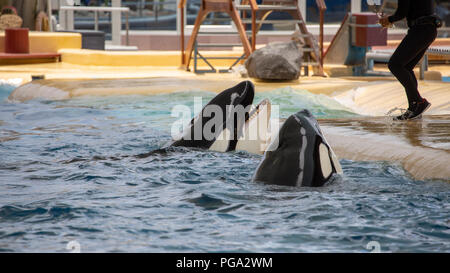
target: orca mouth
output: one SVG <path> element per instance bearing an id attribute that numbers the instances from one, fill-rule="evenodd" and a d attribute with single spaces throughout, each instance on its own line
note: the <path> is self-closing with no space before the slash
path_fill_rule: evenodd
<path id="1" fill-rule="evenodd" d="M 269 99 L 265 99 L 255 106 L 256 105 L 251 105 L 251 107 L 247 113 L 244 124 L 240 127 L 235 138 L 237 140 L 235 145 L 234 150 L 242 151 L 246 151 L 251 153 L 260 154 L 264 153 L 265 149 L 269 142 L 271 137 L 270 130 L 270 125 L 271 105 Z"/>
<path id="2" fill-rule="evenodd" d="M 264 106 L 270 107 L 270 103 L 268 99 L 264 99 L 255 107 L 250 110 L 250 112 L 248 112 L 248 117 L 246 117 L 246 122 L 249 122 L 256 118 L 259 114 Z"/>

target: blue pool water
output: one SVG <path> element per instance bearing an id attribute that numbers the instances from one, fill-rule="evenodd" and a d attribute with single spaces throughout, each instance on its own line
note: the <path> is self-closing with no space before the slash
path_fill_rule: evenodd
<path id="1" fill-rule="evenodd" d="M 445 82 L 450 82 L 450 77 L 444 77 L 441 79 Z"/>
<path id="2" fill-rule="evenodd" d="M 341 160 L 346 177 L 330 186 L 316 189 L 267 186 L 251 183 L 251 177 L 261 157 L 246 153 L 221 153 L 195 150 L 179 149 L 141 159 L 121 156 L 143 153 L 164 146 L 170 139 L 170 126 L 176 118 L 171 116 L 171 107 L 177 104 L 193 105 L 192 96 L 203 96 L 204 102 L 213 97 L 213 93 L 200 91 L 147 96 L 84 97 L 63 101 L 36 100 L 23 103 L 10 103 L 6 99 L 13 87 L 2 85 L 0 92 L 0 251 L 25 252 L 66 252 L 67 243 L 75 240 L 80 244 L 82 252 L 200 252 L 219 251 L 242 252 L 368 252 L 366 245 L 371 241 L 378 241 L 383 252 L 450 252 L 450 184 L 445 182 L 414 180 L 398 165 L 381 162 L 359 162 Z M 281 105 L 281 115 L 285 117 L 301 108 L 309 108 L 317 117 L 345 117 L 355 115 L 328 98 L 286 88 L 258 95 L 257 100 L 269 96 L 273 103 Z"/>

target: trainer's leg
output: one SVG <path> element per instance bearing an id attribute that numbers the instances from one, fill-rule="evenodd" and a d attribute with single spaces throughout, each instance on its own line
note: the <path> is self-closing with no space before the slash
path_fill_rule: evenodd
<path id="1" fill-rule="evenodd" d="M 433 34 L 433 27 L 425 27 L 425 28 L 418 26 L 408 31 L 408 33 L 395 51 L 390 60 L 388 66 L 390 70 L 399 81 L 403 85 L 405 89 L 409 104 L 412 105 L 412 102 L 419 101 L 421 98 L 417 88 L 417 80 L 414 74 L 413 69 L 423 55 L 425 51 L 435 38 L 435 33 Z M 434 32 L 436 32 L 435 27 Z"/>
<path id="2" fill-rule="evenodd" d="M 422 98 L 418 90 L 418 83 L 415 74 L 413 70 L 414 68 L 419 62 L 425 54 L 429 46 L 428 44 L 428 46 L 418 53 L 418 55 L 411 61 L 406 65 L 406 67 L 411 73 L 411 75 L 415 82 L 415 88 L 417 91 L 419 101 L 420 100 L 422 100 Z M 432 42 L 431 40 L 431 42 L 430 45 Z"/>
<path id="3" fill-rule="evenodd" d="M 418 52 L 417 45 L 417 39 L 410 29 L 407 34 L 404 38 L 391 57 L 388 64 L 389 69 L 402 85 L 405 89 L 409 105 L 412 105 L 412 102 L 418 99 L 417 81 L 413 75 L 413 71 L 406 68 L 406 65 L 413 60 L 416 56 Z"/>
<path id="4" fill-rule="evenodd" d="M 414 82 L 414 86 L 416 91 L 417 89 L 418 100 L 421 100 L 422 98 L 419 92 L 418 91 L 418 82 L 414 72 L 414 68 L 418 63 L 424 55 L 427 49 L 427 47 L 420 52 L 418 54 L 415 58 L 406 65 L 406 69 L 409 71 Z"/>

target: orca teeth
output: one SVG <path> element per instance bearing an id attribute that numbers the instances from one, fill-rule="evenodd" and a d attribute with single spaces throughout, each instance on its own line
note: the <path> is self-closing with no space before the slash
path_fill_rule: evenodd
<path id="1" fill-rule="evenodd" d="M 249 112 L 249 116 L 248 121 L 250 121 L 254 119 L 261 111 L 261 107 L 265 105 L 267 105 L 267 99 L 265 99 L 259 103 L 256 107 Z"/>

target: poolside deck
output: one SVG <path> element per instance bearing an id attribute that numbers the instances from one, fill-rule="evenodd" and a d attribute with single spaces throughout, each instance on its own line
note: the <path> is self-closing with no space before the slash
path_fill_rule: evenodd
<path id="1" fill-rule="evenodd" d="M 325 135 L 338 156 L 346 159 L 362 161 L 375 161 L 379 160 L 399 163 L 416 179 L 436 179 L 450 181 L 450 170 L 449 166 L 450 158 L 450 115 L 434 116 L 427 115 L 421 120 L 402 122 L 394 122 L 383 117 L 343 119 L 336 119 L 318 120 Z"/>

